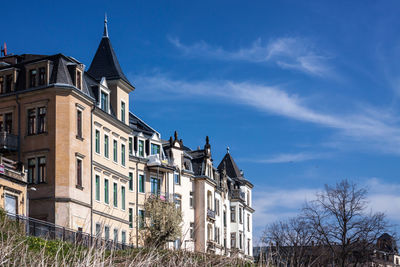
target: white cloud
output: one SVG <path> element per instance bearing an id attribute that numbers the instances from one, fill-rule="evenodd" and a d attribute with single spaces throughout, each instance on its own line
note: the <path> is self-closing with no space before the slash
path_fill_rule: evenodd
<path id="1" fill-rule="evenodd" d="M 143 76 L 134 78 L 137 84 L 153 95 L 187 97 L 191 98 L 198 97 L 217 99 L 226 101 L 227 100 L 237 104 L 253 107 L 263 112 L 315 124 L 324 127 L 336 129 L 340 136 L 344 141 L 349 140 L 363 143 L 365 147 L 387 153 L 400 154 L 400 129 L 397 118 L 389 111 L 381 110 L 368 106 L 356 107 L 349 113 L 341 113 L 336 107 L 332 107 L 333 112 L 324 112 L 312 107 L 309 99 L 295 94 L 291 94 L 279 87 L 247 82 L 219 81 L 204 81 L 190 82 L 182 80 L 174 80 L 164 75 L 156 75 L 150 76 Z M 308 155 L 299 155 L 298 157 L 305 157 Z"/>
<path id="2" fill-rule="evenodd" d="M 329 57 L 322 53 L 318 53 L 308 40 L 300 38 L 291 37 L 274 39 L 267 43 L 263 43 L 260 38 L 255 41 L 248 47 L 232 51 L 226 50 L 220 47 L 215 47 L 210 45 L 203 41 L 190 45 L 185 45 L 177 38 L 168 37 L 168 41 L 185 54 L 190 57 L 211 58 L 219 60 L 236 61 L 244 61 L 256 63 L 271 62 L 284 69 L 292 69 L 316 76 L 329 76 L 333 74 L 333 70 L 328 64 Z"/>
<path id="3" fill-rule="evenodd" d="M 286 163 L 301 162 L 316 159 L 324 158 L 328 156 L 327 154 L 317 153 L 303 152 L 299 152 L 301 153 L 283 153 L 264 158 L 263 158 L 259 156 L 250 158 L 240 159 L 242 161 L 249 161 L 259 163 Z"/>
<path id="4" fill-rule="evenodd" d="M 254 233 L 256 237 L 260 237 L 265 226 L 278 220 L 284 220 L 299 214 L 305 202 L 315 199 L 315 193 L 324 188 L 306 188 L 290 189 L 272 188 L 266 187 L 260 188 L 256 186 L 253 195 L 253 207 L 256 211 L 253 218 Z M 400 196 L 398 193 L 400 189 L 400 184 L 394 183 L 384 183 L 382 180 L 375 178 L 365 180 L 365 183 L 359 184 L 360 187 L 367 187 L 369 192 L 368 194 L 369 208 L 374 212 L 384 212 L 391 223 L 400 223 L 400 215 L 398 207 L 400 206 Z"/>

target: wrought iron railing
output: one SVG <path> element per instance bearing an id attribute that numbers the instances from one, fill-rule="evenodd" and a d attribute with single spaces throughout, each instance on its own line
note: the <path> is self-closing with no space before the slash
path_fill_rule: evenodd
<path id="1" fill-rule="evenodd" d="M 240 189 L 233 189 L 232 192 L 231 198 L 236 199 L 240 199 L 245 201 L 245 192 L 244 192 Z"/>
<path id="2" fill-rule="evenodd" d="M 0 150 L 9 150 L 14 151 L 18 149 L 18 136 L 12 134 L 7 132 L 0 132 Z"/>
<path id="3" fill-rule="evenodd" d="M 49 240 L 60 240 L 71 243 L 88 247 L 94 246 L 95 247 L 104 247 L 110 250 L 123 250 L 133 248 L 133 246 L 129 244 L 118 242 L 111 240 L 106 240 L 99 237 L 95 236 L 79 231 L 77 231 L 51 223 L 23 216 L 10 213 L 6 213 L 11 220 L 17 221 L 27 236 L 31 236 L 40 237 Z"/>
<path id="4" fill-rule="evenodd" d="M 207 217 L 212 218 L 210 219 L 215 219 L 215 214 L 216 214 L 214 210 L 207 209 Z"/>

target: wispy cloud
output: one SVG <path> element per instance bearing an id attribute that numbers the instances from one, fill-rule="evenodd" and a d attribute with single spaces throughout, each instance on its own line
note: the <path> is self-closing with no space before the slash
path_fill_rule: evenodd
<path id="1" fill-rule="evenodd" d="M 328 156 L 327 155 L 319 153 L 301 152 L 299 153 L 283 153 L 264 158 L 260 158 L 260 156 L 250 159 L 241 159 L 241 161 L 248 161 L 259 163 L 267 163 L 271 164 L 276 163 L 290 163 L 307 161 L 311 160 L 324 158 Z"/>
<path id="2" fill-rule="evenodd" d="M 333 74 L 333 69 L 328 63 L 330 56 L 318 51 L 308 40 L 301 38 L 287 37 L 274 39 L 268 42 L 264 43 L 259 39 L 253 42 L 249 47 L 241 48 L 237 50 L 229 51 L 223 48 L 212 46 L 203 41 L 190 45 L 185 45 L 177 38 L 168 37 L 168 40 L 185 55 L 190 57 L 211 58 L 219 60 L 234 61 L 244 61 L 256 63 L 263 63 L 267 62 L 275 64 L 281 68 L 286 69 L 291 69 L 317 76 L 329 76 Z"/>
<path id="3" fill-rule="evenodd" d="M 360 142 L 367 142 L 367 147 L 380 150 L 384 152 L 398 154 L 400 153 L 400 129 L 398 119 L 389 111 L 379 109 L 365 105 L 361 107 L 354 105 L 354 108 L 348 113 L 344 113 L 337 109 L 337 107 L 332 107 L 330 112 L 318 110 L 309 98 L 289 93 L 284 89 L 277 86 L 271 86 L 249 82 L 217 81 L 199 81 L 191 82 L 183 80 L 174 80 L 165 75 L 157 75 L 147 76 L 135 77 L 136 83 L 153 95 L 170 96 L 172 95 L 187 98 L 199 97 L 217 99 L 225 101 L 228 100 L 236 104 L 250 106 L 255 108 L 260 111 L 296 120 L 310 123 L 324 127 L 335 129 L 342 139 Z M 298 155 L 299 158 L 308 156 L 306 155 Z M 330 110 L 327 106 L 325 110 Z"/>
<path id="4" fill-rule="evenodd" d="M 315 193 L 323 189 L 321 188 L 307 188 L 287 189 L 268 187 L 263 187 L 253 193 L 253 206 L 256 211 L 254 215 L 253 221 L 255 229 L 255 236 L 260 237 L 267 224 L 280 220 L 286 219 L 300 213 L 301 209 L 306 201 L 310 201 L 315 199 Z M 372 178 L 359 185 L 362 187 L 367 187 L 369 190 L 368 198 L 369 204 L 369 208 L 374 212 L 384 212 L 390 221 L 395 224 L 400 223 L 400 215 L 398 211 L 398 208 L 400 204 L 400 197 L 398 193 L 400 189 L 400 184 L 392 183 L 393 184 L 385 183 L 377 178 Z"/>

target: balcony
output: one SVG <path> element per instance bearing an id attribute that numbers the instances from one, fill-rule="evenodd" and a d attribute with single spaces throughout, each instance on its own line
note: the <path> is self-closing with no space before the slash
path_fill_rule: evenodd
<path id="1" fill-rule="evenodd" d="M 169 202 L 175 201 L 174 200 L 173 194 L 172 194 L 161 192 L 151 193 L 153 192 L 147 192 L 146 195 L 146 199 L 154 199 L 159 198 L 161 200 Z"/>
<path id="2" fill-rule="evenodd" d="M 174 169 L 172 167 L 172 166 L 167 158 L 164 157 L 159 155 L 160 154 L 154 154 L 156 155 L 151 155 L 147 157 L 148 161 L 147 165 L 151 170 L 151 168 L 156 169 L 156 168 L 162 170 L 166 171 Z"/>
<path id="3" fill-rule="evenodd" d="M 231 198 L 233 199 L 237 199 L 245 201 L 246 200 L 245 195 L 246 197 L 245 193 L 246 192 L 244 192 L 240 189 L 233 189 L 232 192 L 232 194 Z"/>
<path id="4" fill-rule="evenodd" d="M 26 183 L 27 181 L 26 173 L 25 173 L 23 165 L 4 157 L 0 157 L 0 174 L 4 174 L 4 175 L 12 178 Z"/>
<path id="5" fill-rule="evenodd" d="M 208 209 L 207 210 L 207 217 L 210 219 L 215 220 L 215 211 Z"/>
<path id="6" fill-rule="evenodd" d="M 18 148 L 18 136 L 12 134 L 7 132 L 0 132 L 0 152 L 9 151 L 16 151 Z"/>

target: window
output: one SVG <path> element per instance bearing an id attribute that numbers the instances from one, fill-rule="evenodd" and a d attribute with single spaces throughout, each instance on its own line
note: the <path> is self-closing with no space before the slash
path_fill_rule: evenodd
<path id="1" fill-rule="evenodd" d="M 133 155 L 133 146 L 132 137 L 129 137 L 129 143 L 128 147 L 129 151 L 129 155 Z"/>
<path id="2" fill-rule="evenodd" d="M 104 230 L 105 236 L 105 240 L 109 240 L 109 230 L 110 230 L 109 226 L 105 226 Z"/>
<path id="3" fill-rule="evenodd" d="M 5 124 L 4 131 L 10 133 L 12 132 L 12 113 L 6 113 L 4 116 L 4 122 Z"/>
<path id="4" fill-rule="evenodd" d="M 82 81 L 81 83 L 82 79 L 82 73 L 79 71 L 77 71 L 77 75 L 76 82 L 76 84 L 77 82 L 76 87 L 81 90 L 82 86 Z"/>
<path id="5" fill-rule="evenodd" d="M 109 158 L 109 137 L 106 135 L 104 135 L 104 156 L 107 158 Z"/>
<path id="6" fill-rule="evenodd" d="M 192 209 L 194 205 L 193 194 L 193 193 L 191 190 L 190 194 L 189 198 L 190 198 L 189 200 L 189 204 Z"/>
<path id="7" fill-rule="evenodd" d="M 122 210 L 125 210 L 125 187 L 123 186 L 121 186 L 121 204 Z"/>
<path id="8" fill-rule="evenodd" d="M 98 201 L 100 201 L 100 177 L 99 175 L 95 175 L 95 199 Z"/>
<path id="9" fill-rule="evenodd" d="M 35 69 L 33 69 L 29 71 L 29 87 L 34 87 L 36 86 L 36 82 L 37 70 Z"/>
<path id="10" fill-rule="evenodd" d="M 117 194 L 118 187 L 117 183 L 113 183 L 113 203 L 114 207 L 118 207 L 118 192 Z"/>
<path id="11" fill-rule="evenodd" d="M 5 92 L 4 83 L 4 79 L 3 76 L 0 76 L 0 94 L 6 93 Z"/>
<path id="12" fill-rule="evenodd" d="M 99 130 L 95 130 L 95 152 L 99 154 L 100 154 L 100 132 Z"/>
<path id="13" fill-rule="evenodd" d="M 174 176 L 174 180 L 175 184 L 180 185 L 181 184 L 180 179 L 180 178 L 179 174 L 175 173 Z"/>
<path id="14" fill-rule="evenodd" d="M 207 208 L 208 210 L 212 210 L 212 195 L 211 191 L 207 191 Z"/>
<path id="15" fill-rule="evenodd" d="M 216 215 L 220 216 L 218 215 L 220 215 L 219 210 L 219 200 L 217 199 L 215 199 L 215 207 Z"/>
<path id="16" fill-rule="evenodd" d="M 155 155 L 160 153 L 160 145 L 154 144 L 152 142 L 151 147 L 151 155 Z"/>
<path id="17" fill-rule="evenodd" d="M 247 194 L 247 205 L 250 206 L 250 192 L 248 189 Z"/>
<path id="18" fill-rule="evenodd" d="M 123 144 L 121 144 L 121 163 L 124 167 L 125 165 L 125 145 Z"/>
<path id="19" fill-rule="evenodd" d="M 247 231 L 250 231 L 250 216 L 251 215 L 247 214 Z"/>
<path id="20" fill-rule="evenodd" d="M 129 172 L 129 190 L 132 191 L 133 191 L 133 173 L 131 172 Z"/>
<path id="21" fill-rule="evenodd" d="M 117 154 L 117 141 L 115 140 L 113 140 L 113 158 L 114 162 L 117 162 L 118 161 Z"/>
<path id="22" fill-rule="evenodd" d="M 213 238 L 212 239 L 213 235 L 212 230 L 212 226 L 213 225 L 209 224 L 207 226 L 207 240 L 210 240 L 210 242 Z"/>
<path id="23" fill-rule="evenodd" d="M 235 248 L 236 246 L 236 233 L 231 233 L 231 248 Z"/>
<path id="24" fill-rule="evenodd" d="M 5 92 L 7 93 L 11 92 L 11 89 L 13 81 L 12 82 L 13 78 L 13 75 L 7 75 L 6 78 L 6 85 Z"/>
<path id="25" fill-rule="evenodd" d="M 125 104 L 122 100 L 121 103 L 121 121 L 125 123 Z"/>
<path id="26" fill-rule="evenodd" d="M 45 69 L 46 68 L 43 67 L 39 68 L 39 85 L 45 85 Z"/>
<path id="27" fill-rule="evenodd" d="M 101 224 L 100 223 L 96 223 L 95 230 L 96 236 L 99 237 L 100 237 L 101 233 Z"/>
<path id="28" fill-rule="evenodd" d="M 143 140 L 139 140 L 138 149 L 139 155 L 140 157 L 144 157 L 144 142 Z"/>
<path id="29" fill-rule="evenodd" d="M 108 179 L 104 179 L 104 202 L 107 204 L 109 204 L 109 183 Z"/>
<path id="30" fill-rule="evenodd" d="M 144 193 L 145 191 L 145 180 L 144 175 L 140 174 L 139 175 L 139 182 L 138 180 L 139 185 L 138 183 L 139 191 L 140 193 Z"/>
<path id="31" fill-rule="evenodd" d="M 38 181 L 39 183 L 43 183 L 46 182 L 46 157 L 38 157 Z"/>
<path id="32" fill-rule="evenodd" d="M 77 136 L 78 138 L 82 138 L 82 112 L 81 110 L 77 110 Z"/>
<path id="33" fill-rule="evenodd" d="M 242 224 L 243 223 L 242 216 L 242 207 L 239 207 L 239 215 L 238 213 L 239 217 L 239 223 Z"/>
<path id="34" fill-rule="evenodd" d="M 139 228 L 143 228 L 144 226 L 145 215 L 144 210 L 140 210 L 138 211 L 139 213 Z"/>
<path id="35" fill-rule="evenodd" d="M 76 183 L 77 187 L 82 187 L 82 160 L 78 158 L 76 162 L 77 166 L 76 171 L 77 172 L 76 176 L 77 180 Z"/>
<path id="36" fill-rule="evenodd" d="M 108 113 L 108 94 L 102 91 L 101 92 L 101 109 L 104 111 Z"/>
<path id="37" fill-rule="evenodd" d="M 235 222 L 236 218 L 235 217 L 235 207 L 233 206 L 231 206 L 230 210 L 231 208 L 231 222 Z"/>
<path id="38" fill-rule="evenodd" d="M 182 210 L 181 209 L 181 201 L 182 203 L 181 195 L 177 194 L 174 195 L 174 200 L 176 209 Z"/>
<path id="39" fill-rule="evenodd" d="M 247 241 L 247 254 L 250 255 L 250 243 L 251 243 L 249 238 Z"/>
<path id="40" fill-rule="evenodd" d="M 239 237 L 239 248 L 242 249 L 242 235 L 240 232 Z"/>
<path id="41" fill-rule="evenodd" d="M 5 194 L 5 210 L 7 213 L 18 214 L 18 200 L 16 196 L 8 194 Z"/>
<path id="42" fill-rule="evenodd" d="M 131 208 L 129 208 L 129 228 L 133 228 L 133 209 Z"/>
<path id="43" fill-rule="evenodd" d="M 114 242 L 116 242 L 117 244 L 118 240 L 118 229 L 114 229 Z"/>
<path id="44" fill-rule="evenodd" d="M 38 127 L 37 132 L 38 134 L 47 132 L 46 131 L 46 122 L 45 124 L 46 116 L 46 107 L 39 107 L 38 110 Z"/>
<path id="45" fill-rule="evenodd" d="M 122 244 L 125 244 L 126 242 L 126 233 L 127 232 L 123 231 L 121 233 L 121 240 Z"/>
<path id="46" fill-rule="evenodd" d="M 28 160 L 28 183 L 34 183 L 35 179 L 36 160 L 35 158 L 31 158 L 29 159 Z"/>
<path id="47" fill-rule="evenodd" d="M 150 181 L 151 185 L 151 193 L 155 195 L 159 195 L 160 193 L 160 179 L 152 177 L 151 177 Z"/>
<path id="48" fill-rule="evenodd" d="M 223 214 L 223 222 L 225 228 L 227 225 L 226 215 L 226 211 L 224 209 Z"/>
<path id="49" fill-rule="evenodd" d="M 28 135 L 32 135 L 35 134 L 36 122 L 36 112 L 35 108 L 31 108 L 33 109 L 28 109 Z"/>
<path id="50" fill-rule="evenodd" d="M 190 224 L 190 238 L 193 239 L 194 239 L 194 224 L 192 221 Z"/>
<path id="51" fill-rule="evenodd" d="M 215 240 L 214 238 L 215 242 L 217 242 L 219 245 L 220 241 L 220 231 L 219 227 L 215 227 L 214 231 L 215 229 Z"/>

